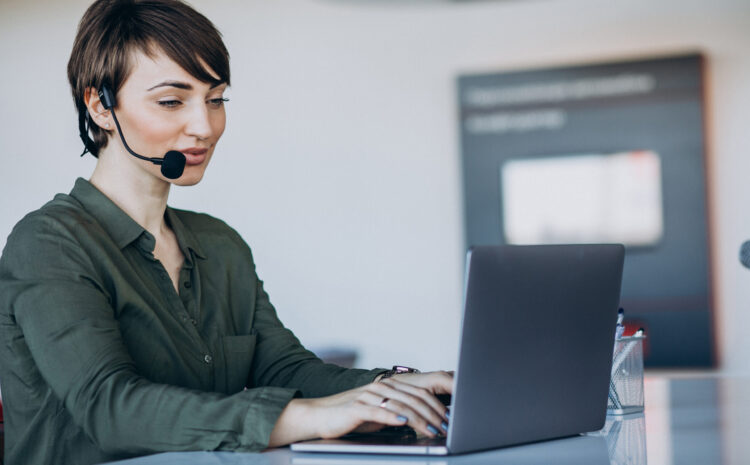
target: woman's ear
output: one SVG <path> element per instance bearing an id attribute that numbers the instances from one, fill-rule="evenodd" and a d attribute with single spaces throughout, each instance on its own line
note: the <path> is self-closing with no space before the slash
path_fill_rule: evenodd
<path id="1" fill-rule="evenodd" d="M 109 131 L 113 127 L 113 123 L 110 111 L 104 108 L 104 106 L 101 101 L 97 90 L 93 87 L 87 87 L 84 93 L 84 101 L 92 121 L 105 131 Z"/>

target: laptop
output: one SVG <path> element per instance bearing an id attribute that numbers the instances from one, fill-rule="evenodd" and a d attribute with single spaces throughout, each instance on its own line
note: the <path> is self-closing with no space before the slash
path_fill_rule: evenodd
<path id="1" fill-rule="evenodd" d="M 468 252 L 464 308 L 457 368 L 455 372 L 449 429 L 444 438 L 419 437 L 405 428 L 387 428 L 381 433 L 353 434 L 337 439 L 321 439 L 291 444 L 291 451 L 426 455 L 459 454 L 576 435 L 600 429 L 604 426 L 625 249 L 617 243 L 581 245 L 487 246 L 474 247 Z"/>

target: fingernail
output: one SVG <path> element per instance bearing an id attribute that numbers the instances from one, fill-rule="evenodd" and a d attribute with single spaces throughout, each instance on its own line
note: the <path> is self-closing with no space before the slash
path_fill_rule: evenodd
<path id="1" fill-rule="evenodd" d="M 408 418 L 404 416 L 400 415 L 398 417 L 397 415 L 397 420 L 403 423 L 407 422 L 408 420 Z"/>
<path id="2" fill-rule="evenodd" d="M 445 422 L 443 422 L 442 421 L 441 426 L 444 429 L 442 430 L 448 431 L 448 424 Z"/>
<path id="3" fill-rule="evenodd" d="M 439 432 L 436 428 L 431 425 L 427 425 L 427 430 L 431 432 L 433 434 L 438 435 L 439 433 Z"/>
<path id="4" fill-rule="evenodd" d="M 445 417 L 449 419 L 450 419 L 451 414 L 450 411 L 451 410 L 446 410 Z"/>

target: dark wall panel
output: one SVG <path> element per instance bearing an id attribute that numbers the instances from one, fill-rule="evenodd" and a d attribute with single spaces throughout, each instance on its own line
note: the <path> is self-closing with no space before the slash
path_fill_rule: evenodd
<path id="1" fill-rule="evenodd" d="M 500 178 L 501 164 L 510 160 L 592 153 L 606 154 L 637 150 L 650 150 L 658 153 L 661 161 L 663 224 L 662 239 L 649 247 L 628 247 L 622 293 L 623 304 L 631 323 L 646 325 L 651 348 L 646 363 L 652 366 L 709 366 L 714 364 L 713 322 L 711 309 L 703 119 L 703 59 L 699 54 L 674 57 L 593 65 L 459 76 L 458 82 L 467 246 L 505 243 Z M 501 123 L 494 129 L 488 129 L 487 118 L 521 118 L 531 112 L 542 115 L 540 127 L 512 127 Z M 551 124 L 543 124 L 546 113 L 551 115 Z"/>

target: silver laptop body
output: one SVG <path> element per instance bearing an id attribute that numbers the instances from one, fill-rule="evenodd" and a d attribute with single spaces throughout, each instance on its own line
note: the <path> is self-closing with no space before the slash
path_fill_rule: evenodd
<path id="1" fill-rule="evenodd" d="M 604 425 L 625 248 L 614 244 L 587 245 L 488 246 L 474 247 L 468 252 L 464 309 L 457 370 L 455 376 L 448 437 L 435 439 L 372 434 L 350 435 L 339 439 L 308 441 L 292 444 L 292 451 L 434 455 L 457 454 L 564 437 L 601 429 Z"/>

